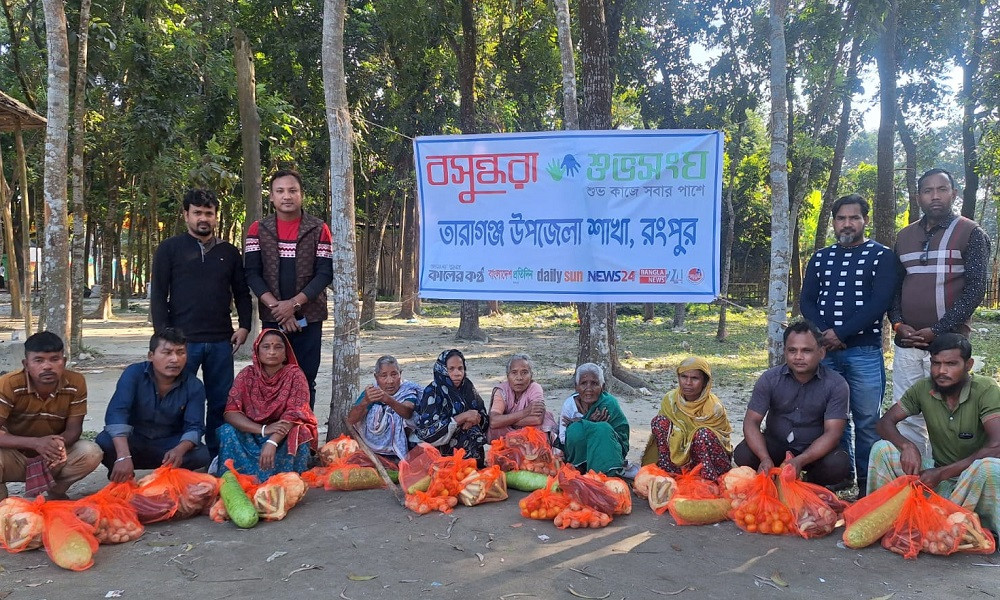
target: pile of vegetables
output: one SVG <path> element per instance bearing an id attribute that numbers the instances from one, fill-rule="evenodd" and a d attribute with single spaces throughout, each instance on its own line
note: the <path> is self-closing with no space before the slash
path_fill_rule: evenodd
<path id="1" fill-rule="evenodd" d="M 94 535 L 94 525 L 83 521 L 77 516 L 77 502 L 57 501 L 48 502 L 40 495 L 33 503 L 22 498 L 10 497 L 0 502 L 0 543 L 10 552 L 18 552 L 44 547 L 49 557 L 56 565 L 69 570 L 82 571 L 93 565 L 98 542 Z"/>
<path id="2" fill-rule="evenodd" d="M 554 453 L 547 436 L 543 431 L 534 427 L 525 427 L 510 432 L 504 436 L 491 442 L 490 449 L 487 455 L 487 464 L 499 466 L 503 471 L 528 471 L 545 475 L 555 476 L 561 465 L 561 461 Z"/>
<path id="3" fill-rule="evenodd" d="M 209 515 L 216 523 L 231 519 L 239 528 L 251 528 L 261 519 L 268 521 L 280 521 L 304 497 L 308 487 L 302 477 L 293 472 L 276 474 L 260 484 L 255 477 L 237 472 L 231 460 L 226 460 L 228 470 L 223 476 L 219 499 L 211 508 Z M 237 511 L 234 516 L 233 510 Z"/>
<path id="4" fill-rule="evenodd" d="M 806 539 L 828 535 L 833 531 L 841 520 L 842 515 L 848 504 L 824 487 L 799 480 L 794 468 L 790 465 L 786 465 L 780 469 L 777 481 L 778 497 L 782 503 L 790 509 L 794 517 L 794 532 Z"/>
<path id="5" fill-rule="evenodd" d="M 470 473 L 460 482 L 462 488 L 458 496 L 459 500 L 466 506 L 474 506 L 479 504 L 506 500 L 508 497 L 506 479 L 505 475 L 499 466 L 494 465 L 478 471 L 474 470 Z"/>
<path id="6" fill-rule="evenodd" d="M 719 487 L 714 481 L 703 478 L 700 474 L 703 465 L 698 464 L 692 470 L 683 472 L 675 477 L 676 490 L 666 504 L 666 508 L 678 525 L 702 525 L 715 523 L 725 520 L 731 507 L 730 499 L 721 497 Z"/>
<path id="7" fill-rule="evenodd" d="M 631 491 L 624 480 L 591 471 L 582 475 L 573 466 L 563 465 L 559 470 L 557 478 L 548 477 L 544 485 L 519 502 L 519 507 L 523 517 L 541 520 L 552 520 L 554 525 L 560 529 L 573 528 L 599 528 L 609 525 L 613 515 L 629 514 L 631 510 Z"/>
<path id="8" fill-rule="evenodd" d="M 860 548 L 873 544 L 880 539 L 883 547 L 910 559 L 914 558 L 921 552 L 940 555 L 948 555 L 959 552 L 988 554 L 996 551 L 995 541 L 989 531 L 983 529 L 976 514 L 945 499 L 926 486 L 915 476 L 902 476 L 845 510 L 847 525 L 844 534 L 844 544 L 852 548 Z"/>
<path id="9" fill-rule="evenodd" d="M 464 449 L 458 448 L 452 456 L 439 456 L 425 467 L 426 471 L 418 472 L 411 471 L 412 467 L 406 467 L 407 477 L 414 481 L 407 489 L 405 506 L 419 514 L 426 514 L 435 510 L 449 514 L 458 503 L 459 495 L 463 491 L 466 480 L 472 481 L 471 475 L 476 472 L 476 460 L 471 458 L 466 459 Z M 403 482 L 404 467 L 401 463 L 400 477 Z M 428 486 L 422 490 L 424 482 Z"/>

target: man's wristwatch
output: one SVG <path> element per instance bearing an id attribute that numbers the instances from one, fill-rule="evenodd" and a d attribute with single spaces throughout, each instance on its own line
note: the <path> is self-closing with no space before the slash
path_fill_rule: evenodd
<path id="1" fill-rule="evenodd" d="M 301 309 L 302 307 L 301 303 L 297 302 L 296 302 L 293 304 L 293 308 L 297 311 Z"/>

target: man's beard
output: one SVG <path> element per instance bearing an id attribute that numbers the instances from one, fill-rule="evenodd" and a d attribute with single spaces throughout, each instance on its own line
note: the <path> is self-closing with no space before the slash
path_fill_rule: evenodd
<path id="1" fill-rule="evenodd" d="M 837 239 L 839 244 L 847 246 L 856 244 L 861 241 L 861 236 L 851 233 L 846 233 L 838 236 Z"/>
<path id="2" fill-rule="evenodd" d="M 946 386 L 941 386 L 932 377 L 932 386 L 936 392 L 943 397 L 950 396 L 955 394 L 960 391 L 968 380 L 968 376 L 966 375 L 956 383 Z"/>

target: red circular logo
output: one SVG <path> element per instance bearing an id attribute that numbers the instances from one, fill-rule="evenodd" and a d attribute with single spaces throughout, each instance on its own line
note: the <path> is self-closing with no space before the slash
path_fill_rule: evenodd
<path id="1" fill-rule="evenodd" d="M 696 268 L 691 268 L 688 272 L 688 279 L 694 283 L 698 283 L 702 281 L 704 277 L 703 271 L 699 268 L 695 267 Z"/>

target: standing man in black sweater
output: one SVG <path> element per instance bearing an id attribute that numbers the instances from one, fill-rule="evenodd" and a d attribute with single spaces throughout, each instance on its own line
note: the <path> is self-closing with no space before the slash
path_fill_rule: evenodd
<path id="1" fill-rule="evenodd" d="M 169 327 L 182 331 L 186 339 L 187 360 L 185 370 L 194 377 L 201 366 L 207 399 L 206 418 L 206 444 L 213 458 L 217 455 L 219 444 L 215 431 L 223 422 L 223 413 L 234 377 L 233 353 L 246 341 L 251 326 L 252 304 L 239 249 L 215 236 L 214 231 L 218 221 L 219 201 L 213 191 L 202 189 L 190 189 L 183 198 L 183 212 L 188 232 L 167 239 L 159 245 L 153 258 L 150 308 L 154 331 L 159 332 Z M 234 332 L 231 315 L 231 305 L 235 302 L 239 327 Z"/>

